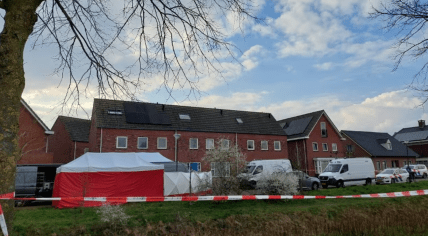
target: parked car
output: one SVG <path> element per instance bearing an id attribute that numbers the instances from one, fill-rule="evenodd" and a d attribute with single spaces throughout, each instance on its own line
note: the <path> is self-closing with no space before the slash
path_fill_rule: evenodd
<path id="1" fill-rule="evenodd" d="M 427 178 L 428 174 L 428 170 L 426 166 L 423 164 L 413 164 L 415 165 L 410 165 L 410 167 L 414 173 L 416 178 Z M 402 169 L 407 170 L 407 165 L 403 167 L 402 168 Z"/>
<path id="2" fill-rule="evenodd" d="M 295 175 L 298 177 L 299 181 L 299 189 L 301 185 L 302 187 L 302 189 L 305 190 L 318 190 L 321 185 L 321 183 L 319 179 L 318 178 L 309 176 L 305 173 L 301 171 L 293 171 L 286 174 L 290 174 Z"/>
<path id="3" fill-rule="evenodd" d="M 402 183 L 407 182 L 411 179 L 409 179 L 409 174 L 406 170 L 397 168 L 389 168 L 384 170 L 376 176 L 376 184 L 387 184 Z"/>
<path id="4" fill-rule="evenodd" d="M 340 159 L 336 159 L 331 161 L 319 177 L 322 187 L 326 188 L 331 185 L 338 187 L 343 187 L 353 185 L 371 184 L 372 181 L 375 177 L 375 172 L 373 163 L 371 158 L 344 158 Z"/>

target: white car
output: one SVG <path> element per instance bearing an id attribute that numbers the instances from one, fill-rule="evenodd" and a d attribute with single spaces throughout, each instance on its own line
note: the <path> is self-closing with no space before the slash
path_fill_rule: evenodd
<path id="1" fill-rule="evenodd" d="M 409 174 L 406 170 L 397 168 L 389 168 L 384 170 L 376 176 L 376 184 L 388 184 L 401 183 L 408 182 L 409 180 Z"/>
<path id="2" fill-rule="evenodd" d="M 414 173 L 416 178 L 422 178 L 426 179 L 428 175 L 428 171 L 427 167 L 423 164 L 410 164 L 410 167 Z M 407 170 L 407 164 L 406 166 L 402 167 L 402 169 Z"/>

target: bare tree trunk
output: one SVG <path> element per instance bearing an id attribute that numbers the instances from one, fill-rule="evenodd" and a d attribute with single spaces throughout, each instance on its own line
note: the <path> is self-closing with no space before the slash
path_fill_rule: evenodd
<path id="1" fill-rule="evenodd" d="M 24 88 L 25 82 L 23 63 L 23 56 L 25 44 L 32 31 L 37 19 L 35 12 L 42 0 L 6 0 L 0 2 L 0 7 L 6 10 L 4 29 L 0 35 L 0 138 L 0 169 L 2 174 L 0 180 L 0 194 L 13 192 L 15 179 L 16 163 L 20 156 L 20 151 L 18 143 L 20 100 Z M 1 202 L 7 225 L 9 230 L 11 230 L 14 210 L 14 201 L 10 200 Z"/>

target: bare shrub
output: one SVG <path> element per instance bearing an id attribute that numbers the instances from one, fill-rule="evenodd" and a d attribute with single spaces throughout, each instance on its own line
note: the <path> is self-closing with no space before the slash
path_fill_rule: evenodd
<path id="1" fill-rule="evenodd" d="M 219 139 L 215 142 L 215 147 L 207 151 L 205 155 L 202 159 L 203 166 L 211 166 L 212 181 L 206 178 L 201 181 L 199 186 L 200 186 L 201 191 L 209 187 L 212 191 L 213 195 L 223 195 L 238 194 L 242 192 L 240 188 L 240 181 L 237 177 L 246 167 L 246 156 L 241 151 L 239 147 L 225 138 Z"/>
<path id="2" fill-rule="evenodd" d="M 104 204 L 96 210 L 97 214 L 99 214 L 100 218 L 100 220 L 110 226 L 113 231 L 116 231 L 122 227 L 126 225 L 130 217 L 125 213 L 124 208 L 120 205 L 111 205 L 107 203 L 108 204 Z"/>
<path id="3" fill-rule="evenodd" d="M 285 172 L 278 172 L 263 178 L 257 182 L 257 194 L 276 195 L 294 195 L 299 193 L 299 181 L 298 176 Z"/>

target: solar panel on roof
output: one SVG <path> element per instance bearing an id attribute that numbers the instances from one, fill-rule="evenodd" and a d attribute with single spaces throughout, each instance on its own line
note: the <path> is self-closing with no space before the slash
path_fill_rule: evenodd
<path id="1" fill-rule="evenodd" d="M 125 102 L 123 105 L 125 110 L 126 122 L 136 124 L 155 124 L 170 125 L 171 123 L 170 119 L 166 114 L 162 112 L 158 112 L 154 104 L 149 104 L 129 102 Z"/>
<path id="2" fill-rule="evenodd" d="M 406 141 L 424 140 L 428 138 L 428 130 L 424 130 L 424 131 L 411 132 L 405 133 L 397 134 L 393 137 L 395 138 L 401 142 Z"/>
<path id="3" fill-rule="evenodd" d="M 299 134 L 303 133 L 313 117 L 311 115 L 310 117 L 306 117 L 301 119 L 291 121 L 289 125 L 285 130 L 286 134 L 288 135 L 292 135 Z"/>

